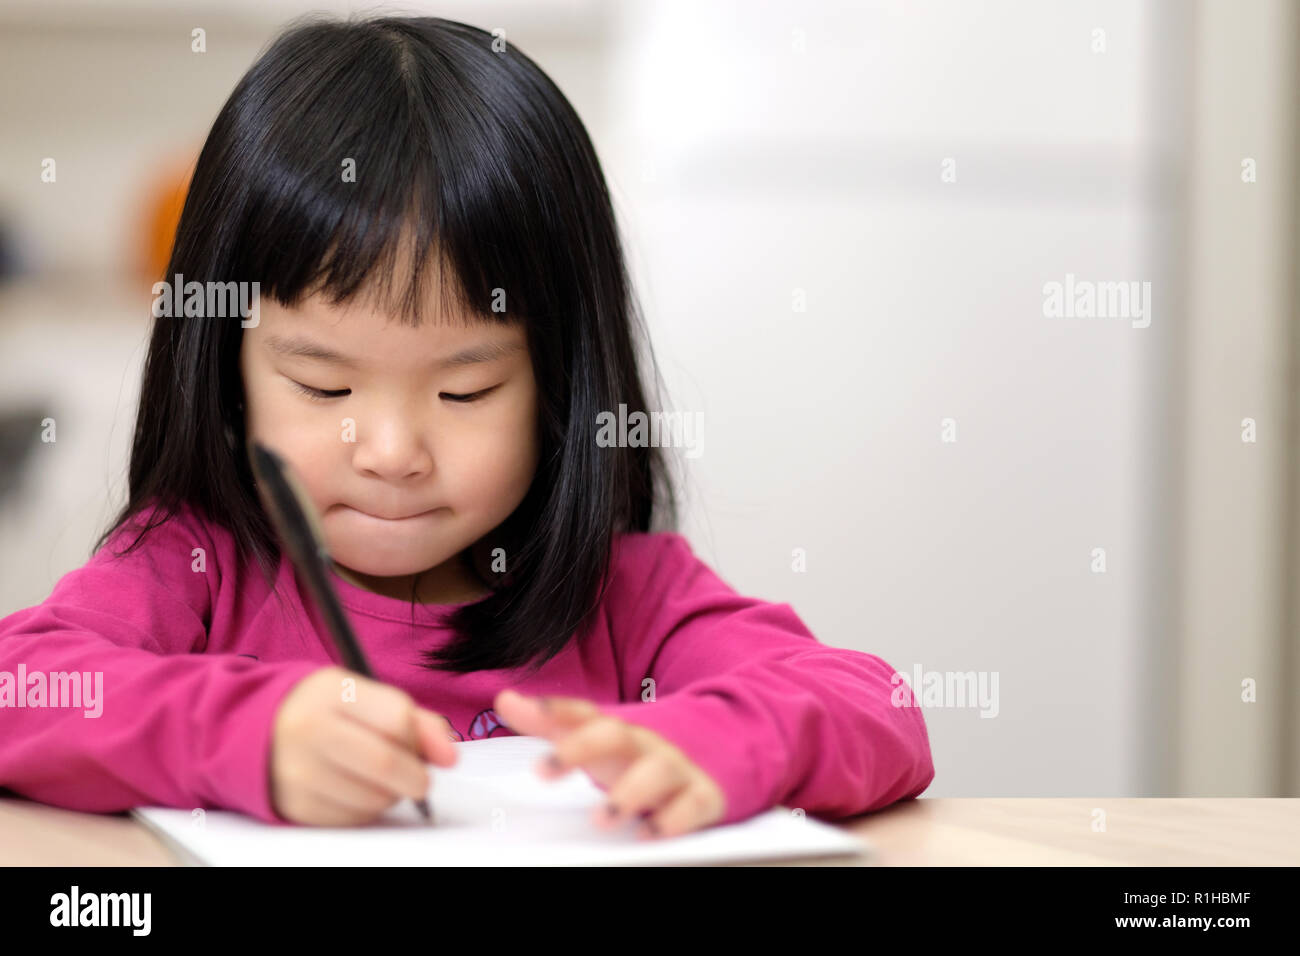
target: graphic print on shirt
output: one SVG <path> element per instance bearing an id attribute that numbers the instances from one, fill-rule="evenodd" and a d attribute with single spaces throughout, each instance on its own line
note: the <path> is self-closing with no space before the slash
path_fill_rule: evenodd
<path id="1" fill-rule="evenodd" d="M 468 737 L 463 735 L 448 721 L 456 740 L 461 741 L 486 738 L 494 735 L 501 736 L 515 735 L 513 731 L 503 723 L 493 709 L 489 708 L 479 712 L 470 724 Z"/>

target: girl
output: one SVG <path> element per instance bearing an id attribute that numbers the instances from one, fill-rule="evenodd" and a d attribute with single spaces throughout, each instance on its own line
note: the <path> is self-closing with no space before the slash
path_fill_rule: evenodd
<path id="1" fill-rule="evenodd" d="M 147 805 L 229 807 L 270 823 L 361 824 L 429 788 L 427 764 L 453 765 L 456 741 L 519 732 L 553 741 L 550 775 L 582 768 L 610 797 L 601 826 L 638 822 L 643 835 L 672 835 L 745 818 L 778 804 L 839 818 L 920 794 L 934 777 L 925 723 L 892 668 L 876 656 L 819 644 L 790 607 L 736 594 L 673 532 L 675 505 L 661 449 L 641 442 L 613 448 L 595 440 L 599 413 L 648 409 L 636 358 L 638 319 L 604 178 L 588 135 L 566 98 L 530 59 L 479 29 L 439 18 L 301 20 L 279 37 L 243 77 L 215 121 L 196 165 L 167 271 L 173 309 L 156 309 L 129 466 L 129 500 L 85 566 L 61 577 L 47 601 L 0 620 L 0 785 L 45 802 L 97 812 Z M 335 666 L 336 651 L 276 542 L 250 471 L 248 446 L 256 438 L 282 453 L 318 508 L 337 586 L 378 678 L 372 681 Z M 212 309 L 212 287 L 255 291 L 253 310 Z M 103 689 L 97 713 L 68 699 L 74 684 Z"/>

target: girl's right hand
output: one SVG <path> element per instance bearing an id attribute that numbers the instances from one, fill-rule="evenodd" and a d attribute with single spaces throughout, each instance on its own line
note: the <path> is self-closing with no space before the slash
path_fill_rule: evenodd
<path id="1" fill-rule="evenodd" d="M 298 682 L 282 701 L 274 719 L 271 761 L 271 800 L 279 816 L 297 823 L 331 826 L 359 825 L 372 821 L 401 799 L 427 797 L 430 780 L 424 761 L 441 766 L 452 766 L 458 757 L 446 719 L 420 706 L 405 692 L 340 667 L 324 667 Z M 344 680 L 355 681 L 353 699 L 344 700 Z"/>

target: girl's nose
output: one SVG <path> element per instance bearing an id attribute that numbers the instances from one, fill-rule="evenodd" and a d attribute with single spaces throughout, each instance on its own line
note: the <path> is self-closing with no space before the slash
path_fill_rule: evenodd
<path id="1" fill-rule="evenodd" d="M 420 432 L 398 418 L 394 417 L 384 420 L 359 421 L 357 429 L 357 445 L 352 459 L 358 471 L 390 481 L 401 481 L 425 477 L 432 471 L 433 463 L 432 456 Z"/>

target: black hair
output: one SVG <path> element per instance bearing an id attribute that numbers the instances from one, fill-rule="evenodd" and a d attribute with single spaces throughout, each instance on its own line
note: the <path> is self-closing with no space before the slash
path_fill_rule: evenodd
<path id="1" fill-rule="evenodd" d="M 573 107 L 547 75 L 512 43 L 494 51 L 492 34 L 470 25 L 434 17 L 332 17 L 313 14 L 289 23 L 243 76 L 215 120 L 195 166 L 164 277 L 203 282 L 259 282 L 261 291 L 288 308 L 319 291 L 336 304 L 369 294 L 408 325 L 421 324 L 424 282 L 437 270 L 440 316 L 525 325 L 537 386 L 540 463 L 520 506 L 484 540 L 506 549 L 509 574 L 485 581 L 490 595 L 456 610 L 448 622 L 457 634 L 445 647 L 424 652 L 425 667 L 461 672 L 545 664 L 585 626 L 604 594 L 616 532 L 652 531 L 657 507 L 673 528 L 677 506 L 667 460 L 658 446 L 597 447 L 596 415 L 619 407 L 649 412 L 638 366 L 636 332 L 654 362 L 625 262 L 610 196 L 592 143 Z M 149 505 L 160 508 L 141 536 L 186 505 L 232 531 L 241 563 L 255 557 L 269 583 L 281 554 L 253 480 L 247 453 L 239 357 L 243 326 L 230 318 L 154 318 L 129 465 L 129 500 L 97 546 Z M 394 296 L 391 282 L 409 253 L 408 280 Z M 497 289 L 505 289 L 506 313 L 491 310 Z M 355 182 L 340 174 L 347 158 L 355 160 Z"/>

